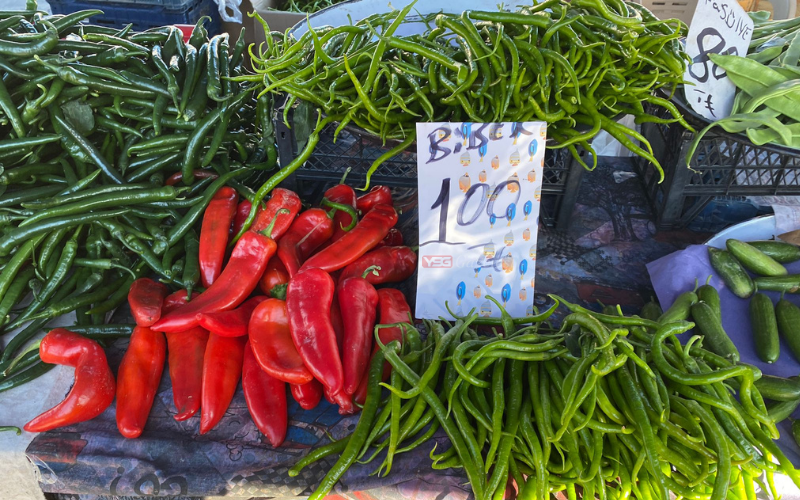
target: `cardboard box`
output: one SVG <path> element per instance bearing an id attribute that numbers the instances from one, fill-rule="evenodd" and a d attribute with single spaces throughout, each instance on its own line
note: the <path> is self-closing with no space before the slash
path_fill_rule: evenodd
<path id="1" fill-rule="evenodd" d="M 248 16 L 248 13 L 256 10 L 267 23 L 272 31 L 284 32 L 305 18 L 306 14 L 270 10 L 270 8 L 277 4 L 279 0 L 256 0 L 256 5 L 255 9 L 251 0 L 243 0 L 240 7 L 242 12 L 243 24 L 231 23 L 224 23 L 222 28 L 224 32 L 228 32 L 234 41 L 237 37 L 243 25 L 246 29 L 245 38 L 248 44 L 252 43 L 259 44 L 266 40 L 263 28 L 257 20 Z"/>

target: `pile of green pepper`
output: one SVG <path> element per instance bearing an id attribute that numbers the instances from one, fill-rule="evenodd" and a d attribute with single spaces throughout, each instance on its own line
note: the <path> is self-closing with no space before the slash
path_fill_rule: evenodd
<path id="1" fill-rule="evenodd" d="M 762 376 L 757 368 L 737 363 L 703 348 L 700 335 L 682 345 L 676 336 L 692 328 L 683 297 L 664 313 L 650 305 L 642 316 L 624 317 L 615 307 L 603 315 L 553 297 L 555 305 L 535 317 L 512 319 L 504 310 L 499 320 L 471 314 L 454 322 L 426 322 L 427 338 L 419 341 L 419 333 L 407 324 L 404 341 L 381 346 L 383 355 L 393 368 L 389 384 L 380 384 L 380 370 L 353 435 L 312 451 L 288 472 L 293 476 L 310 463 L 337 452 L 342 454 L 311 498 L 322 498 L 355 460 L 368 461 L 387 451 L 377 472 L 388 472 L 396 455 L 417 447 L 442 428 L 453 445 L 442 453 L 431 452 L 434 468 L 463 468 L 477 500 L 505 498 L 509 478 L 515 481 L 521 499 L 547 500 L 552 493 L 565 492 L 566 498 L 653 499 L 685 498 L 755 500 L 754 484 L 778 498 L 772 474 L 784 473 L 800 486 L 800 474 L 773 441 L 778 436 L 773 412 L 768 412 L 755 381 Z M 559 330 L 553 330 L 547 322 L 560 303 L 570 309 Z M 387 400 L 381 401 L 380 385 L 391 390 Z"/>
<path id="2" fill-rule="evenodd" d="M 253 85 L 242 85 L 226 78 L 246 73 L 244 34 L 230 47 L 227 33 L 209 38 L 201 18 L 186 44 L 179 28 L 167 27 L 136 33 L 128 27 L 119 30 L 80 23 L 100 11 L 84 11 L 62 16 L 37 12 L 33 3 L 27 11 L 0 13 L 0 267 L 0 335 L 24 326 L 0 355 L 0 392 L 45 371 L 35 351 L 24 351 L 25 344 L 57 317 L 75 311 L 79 328 L 88 328 L 87 333 L 119 335 L 129 330 L 102 326 L 108 313 L 124 302 L 134 279 L 154 272 L 163 280 L 191 290 L 198 282 L 198 240 L 194 228 L 209 201 L 222 186 L 232 185 L 247 199 L 255 194 L 241 182 L 255 181 L 276 163 L 269 95 L 257 101 Z"/>
<path id="3" fill-rule="evenodd" d="M 239 77 L 241 81 L 261 81 L 264 93 L 281 91 L 318 107 L 341 127 L 351 123 L 381 138 L 397 140 L 401 143 L 372 166 L 409 146 L 415 139 L 415 121 L 521 122 L 542 120 L 548 123 L 548 137 L 554 140 L 548 147 L 567 147 L 582 164 L 576 145 L 591 151 L 590 141 L 602 129 L 660 169 L 647 140 L 635 131 L 614 121 L 620 115 L 633 114 L 638 122 L 680 122 L 689 128 L 671 102 L 653 94 L 654 89 L 681 84 L 687 57 L 678 39 L 685 34 L 686 26 L 677 19 L 661 21 L 639 4 L 617 0 L 547 0 L 514 12 L 465 11 L 461 15 L 439 14 L 422 19 L 424 31 L 417 35 L 402 36 L 397 34 L 402 25 L 421 21 L 408 16 L 414 4 L 388 14 L 373 14 L 350 26 L 310 28 L 299 39 L 267 30 L 267 42 L 251 55 L 256 75 Z M 663 121 L 644 112 L 644 102 L 667 108 L 674 118 Z"/>

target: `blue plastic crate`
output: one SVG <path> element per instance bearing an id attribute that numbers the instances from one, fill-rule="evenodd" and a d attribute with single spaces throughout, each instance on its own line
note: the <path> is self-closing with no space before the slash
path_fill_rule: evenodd
<path id="1" fill-rule="evenodd" d="M 212 0 L 140 0 L 117 2 L 113 2 L 98 0 L 48 0 L 54 14 L 67 14 L 81 10 L 98 9 L 103 11 L 102 15 L 94 16 L 87 20 L 89 24 L 118 28 L 122 28 L 129 24 L 133 24 L 133 31 L 143 31 L 155 27 L 182 24 L 194 25 L 203 16 L 209 16 L 212 20 L 205 25 L 210 35 L 221 33 L 221 23 L 216 3 Z"/>

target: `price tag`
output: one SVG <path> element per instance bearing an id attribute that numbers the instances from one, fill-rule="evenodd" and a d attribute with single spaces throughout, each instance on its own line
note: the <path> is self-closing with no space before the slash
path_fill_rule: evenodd
<path id="1" fill-rule="evenodd" d="M 736 86 L 728 79 L 724 70 L 711 62 L 708 54 L 746 55 L 753 31 L 753 21 L 736 0 L 699 0 L 687 35 L 686 50 L 691 59 L 683 78 L 688 82 L 684 87 L 686 101 L 690 104 L 693 110 L 710 121 L 715 121 L 730 115 L 736 90 Z"/>
<path id="2" fill-rule="evenodd" d="M 445 300 L 454 314 L 463 315 L 474 309 L 483 316 L 500 317 L 500 309 L 486 297 L 492 296 L 514 316 L 532 314 L 537 239 L 547 125 L 543 122 L 522 123 L 417 123 L 419 219 L 419 255 L 416 318 L 451 317 L 445 306 Z"/>

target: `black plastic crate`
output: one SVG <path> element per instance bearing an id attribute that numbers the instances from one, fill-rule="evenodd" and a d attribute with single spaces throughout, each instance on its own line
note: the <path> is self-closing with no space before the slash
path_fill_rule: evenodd
<path id="1" fill-rule="evenodd" d="M 212 19 L 205 27 L 212 36 L 221 32 L 221 23 L 217 6 L 213 0 L 156 0 L 124 1 L 119 2 L 100 0 L 48 0 L 54 14 L 67 14 L 82 10 L 97 9 L 102 10 L 103 14 L 91 17 L 88 22 L 91 24 L 116 28 L 121 28 L 133 23 L 133 31 L 143 31 L 151 28 L 179 24 L 194 25 L 203 16 L 208 16 Z"/>
<path id="2" fill-rule="evenodd" d="M 703 212 L 709 202 L 720 197 L 766 196 L 773 195 L 800 195 L 800 150 L 774 145 L 755 146 L 744 134 L 730 134 L 717 127 L 710 130 L 701 140 L 687 168 L 685 159 L 694 135 L 679 124 L 666 124 L 644 123 L 641 132 L 652 146 L 655 157 L 664 169 L 665 181 L 658 185 L 659 175 L 651 163 L 637 156 L 634 164 L 645 186 L 645 192 L 654 210 L 658 229 L 667 230 L 684 228 Z M 690 124 L 698 131 L 709 124 L 676 97 L 673 101 Z M 645 109 L 650 113 L 663 118 L 670 118 L 669 112 L 659 107 L 650 106 Z M 726 219 L 730 224 L 739 221 Z"/>
<path id="3" fill-rule="evenodd" d="M 349 167 L 348 179 L 350 185 L 364 185 L 366 174 L 374 160 L 392 148 L 393 144 L 383 145 L 380 140 L 356 128 L 346 127 L 340 132 L 335 144 L 332 139 L 338 124 L 332 124 L 323 129 L 315 150 L 303 167 L 299 169 L 288 180 L 289 185 L 300 191 L 310 190 L 311 199 L 315 199 L 313 194 L 320 198 L 324 188 L 338 182 Z M 585 170 L 566 149 L 547 149 L 545 155 L 545 162 L 543 173 L 540 221 L 547 226 L 563 230 L 567 228 L 576 201 L 578 188 Z M 383 184 L 395 188 L 407 188 L 416 193 L 417 180 L 416 171 L 416 145 L 412 145 L 408 150 L 382 163 L 371 177 L 371 185 Z M 275 121 L 278 150 L 282 165 L 288 164 L 287 158 L 295 158 L 298 150 L 294 129 L 287 127 L 283 120 L 283 110 L 278 110 Z M 587 152 L 580 150 L 584 161 L 591 161 Z M 291 124 L 292 116 L 291 110 L 288 115 Z"/>

